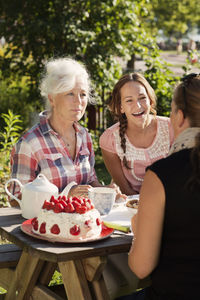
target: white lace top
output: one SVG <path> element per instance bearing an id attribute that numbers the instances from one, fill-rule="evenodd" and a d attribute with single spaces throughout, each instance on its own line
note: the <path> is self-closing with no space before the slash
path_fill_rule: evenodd
<path id="1" fill-rule="evenodd" d="M 151 145 L 147 148 L 137 148 L 131 143 L 126 135 L 126 157 L 128 164 L 131 169 L 127 169 L 122 162 L 124 155 L 123 150 L 121 147 L 121 142 L 119 134 L 119 123 L 115 124 L 109 128 L 101 135 L 100 140 L 100 147 L 105 150 L 110 152 L 115 153 L 120 157 L 122 169 L 126 178 L 136 192 L 140 193 L 139 192 L 144 176 L 146 167 L 150 165 L 157 160 L 158 160 L 167 156 L 171 145 L 173 141 L 173 131 L 170 122 L 169 118 L 165 117 L 156 116 L 157 122 L 157 132 L 155 137 Z"/>

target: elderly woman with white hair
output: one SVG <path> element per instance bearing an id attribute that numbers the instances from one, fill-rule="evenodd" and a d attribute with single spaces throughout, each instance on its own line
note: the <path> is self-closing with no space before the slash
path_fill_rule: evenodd
<path id="1" fill-rule="evenodd" d="M 39 118 L 39 123 L 34 126 L 23 135 L 14 147 L 11 153 L 11 176 L 20 180 L 22 184 L 32 181 L 41 173 L 45 175 L 49 181 L 56 185 L 61 193 L 64 189 L 69 192 L 67 196 L 82 196 L 87 195 L 88 188 L 92 186 L 101 186 L 97 179 L 94 168 L 95 160 L 91 137 L 86 129 L 78 123 L 84 114 L 88 101 L 90 101 L 90 81 L 88 73 L 84 65 L 70 58 L 58 58 L 47 62 L 45 70 L 40 86 L 41 95 L 46 99 L 49 109 L 40 113 Z M 19 186 L 13 186 L 13 193 L 19 197 Z"/>
<path id="2" fill-rule="evenodd" d="M 41 173 L 45 175 L 49 181 L 56 185 L 60 192 L 68 190 L 68 196 L 87 196 L 89 187 L 101 186 L 97 179 L 94 167 L 95 159 L 91 138 L 87 130 L 78 123 L 84 114 L 88 101 L 90 101 L 90 82 L 88 74 L 84 66 L 80 63 L 70 58 L 59 58 L 47 62 L 45 71 L 40 86 L 41 94 L 46 100 L 48 109 L 40 113 L 39 123 L 34 126 L 21 137 L 13 149 L 11 155 L 12 177 L 20 180 L 22 184 L 32 181 Z M 103 274 L 106 280 L 106 284 L 111 298 L 118 294 L 128 290 L 130 292 L 136 284 L 138 280 L 133 283 L 135 277 L 132 273 L 127 264 L 127 257 L 109 255 L 108 262 Z M 13 194 L 19 197 L 19 190 L 18 186 L 13 186 Z M 116 268 L 115 261 L 121 261 L 121 265 Z M 117 189 L 116 185 L 112 184 L 107 186 Z M 118 193 L 117 196 L 127 197 Z M 11 202 L 12 205 L 16 204 Z"/>

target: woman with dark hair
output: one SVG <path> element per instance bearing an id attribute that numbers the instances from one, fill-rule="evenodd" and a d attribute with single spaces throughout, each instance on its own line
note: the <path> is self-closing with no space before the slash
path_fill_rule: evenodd
<path id="1" fill-rule="evenodd" d="M 119 186 L 122 193 L 130 195 L 139 193 L 145 172 L 145 168 L 157 160 L 167 156 L 171 145 L 173 141 L 173 132 L 171 127 L 169 118 L 165 117 L 156 116 L 156 97 L 154 91 L 146 79 L 140 73 L 131 73 L 121 77 L 113 89 L 111 101 L 109 105 L 111 111 L 115 118 L 118 122 L 105 131 L 100 138 L 100 145 L 102 152 L 104 162 L 115 183 Z"/>
<path id="2" fill-rule="evenodd" d="M 129 257 L 129 265 L 133 272 L 140 278 L 151 275 L 152 285 L 144 290 L 140 298 L 138 294 L 133 295 L 126 299 L 145 299 L 149 300 L 166 299 L 186 300 L 191 299 L 198 299 L 200 282 L 200 277 L 199 273 L 200 267 L 200 181 L 200 74 L 196 74 L 192 73 L 183 78 L 182 82 L 176 87 L 173 98 L 171 108 L 171 121 L 174 130 L 175 140 L 170 150 L 170 155 L 166 158 L 160 160 L 148 167 L 140 193 L 140 202 L 137 216 L 134 216 L 132 220 L 132 228 L 134 233 L 133 244 L 130 250 Z"/>

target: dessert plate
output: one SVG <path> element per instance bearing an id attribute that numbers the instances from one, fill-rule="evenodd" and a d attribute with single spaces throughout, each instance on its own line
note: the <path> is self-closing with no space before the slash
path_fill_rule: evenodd
<path id="1" fill-rule="evenodd" d="M 32 227 L 31 223 L 32 219 L 28 219 L 21 224 L 21 230 L 26 234 L 35 238 L 48 241 L 51 242 L 55 242 L 74 243 L 80 243 L 93 242 L 101 240 L 107 238 L 113 233 L 114 229 L 108 227 L 104 225 L 102 225 L 102 230 L 100 236 L 95 238 L 92 237 L 90 238 L 79 240 L 63 239 L 56 237 L 48 238 L 44 236 L 41 236 L 36 234 L 32 231 Z"/>

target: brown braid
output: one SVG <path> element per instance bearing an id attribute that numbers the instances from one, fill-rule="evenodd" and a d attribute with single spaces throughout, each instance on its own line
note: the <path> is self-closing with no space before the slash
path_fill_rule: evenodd
<path id="1" fill-rule="evenodd" d="M 128 122 L 127 124 L 127 119 L 125 115 L 126 114 L 122 114 L 119 119 L 120 126 L 119 127 L 119 133 L 121 141 L 121 146 L 123 150 L 124 154 L 123 161 L 124 166 L 128 169 L 130 169 L 130 166 L 129 168 L 128 163 L 126 157 L 126 142 L 125 133 L 127 128 Z"/>
<path id="2" fill-rule="evenodd" d="M 131 81 L 139 83 L 145 87 L 147 93 L 150 100 L 151 106 L 150 110 L 153 115 L 156 115 L 156 109 L 155 111 L 156 103 L 156 97 L 154 91 L 148 82 L 144 77 L 142 74 L 136 73 L 129 73 L 131 74 L 126 74 L 121 77 L 117 83 L 116 83 L 112 92 L 112 96 L 109 102 L 109 108 L 111 112 L 114 117 L 120 124 L 120 128 L 119 132 L 121 140 L 121 146 L 123 150 L 124 154 L 123 162 L 124 166 L 128 169 L 130 169 L 130 168 L 126 159 L 126 144 L 125 133 L 128 125 L 127 122 L 126 115 L 121 113 L 121 92 L 120 94 L 121 89 L 126 83 Z"/>

